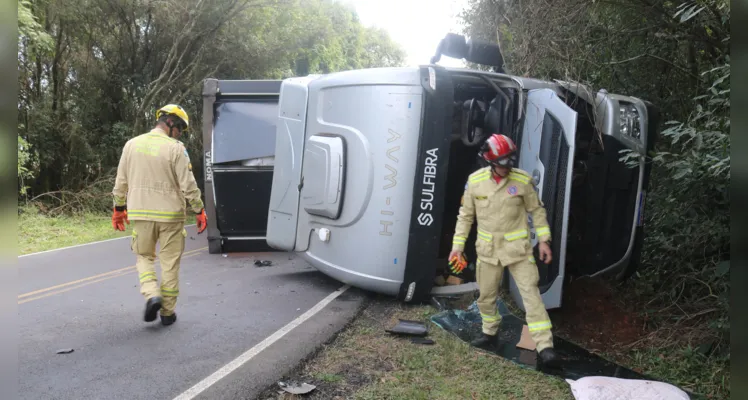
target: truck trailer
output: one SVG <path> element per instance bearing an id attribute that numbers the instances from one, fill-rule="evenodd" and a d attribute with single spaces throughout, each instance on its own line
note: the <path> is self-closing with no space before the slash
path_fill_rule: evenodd
<path id="1" fill-rule="evenodd" d="M 560 307 L 564 282 L 571 276 L 592 276 L 611 273 L 623 278 L 633 273 L 639 264 L 643 235 L 642 216 L 651 167 L 645 158 L 657 138 L 657 109 L 650 103 L 635 97 L 596 91 L 576 82 L 535 80 L 506 73 L 498 46 L 448 34 L 431 63 L 417 67 L 364 69 L 284 79 L 280 84 L 275 123 L 275 143 L 265 239 L 271 249 L 298 253 L 320 272 L 356 287 L 396 297 L 404 302 L 422 302 L 432 295 L 477 290 L 473 277 L 466 275 L 467 284 L 437 287 L 436 277 L 446 269 L 456 220 L 468 175 L 483 166 L 477 155 L 479 147 L 492 132 L 506 134 L 517 142 L 519 154 L 518 168 L 528 172 L 545 207 L 552 232 L 553 261 L 549 266 L 538 261 L 541 294 L 547 309 Z M 492 72 L 470 68 L 445 68 L 435 63 L 442 53 L 493 67 Z M 475 261 L 476 224 L 465 247 L 468 258 Z M 622 151 L 631 151 L 639 158 L 634 167 L 621 161 Z M 510 274 L 504 281 L 520 307 L 522 302 Z M 245 207 L 255 207 L 253 198 L 241 194 Z M 537 241 L 533 231 L 530 236 L 537 261 Z"/>
<path id="2" fill-rule="evenodd" d="M 210 254 L 241 251 L 274 251 L 265 240 L 268 210 L 272 182 L 278 100 L 282 80 L 227 80 L 207 79 L 203 85 L 203 125 L 204 177 L 205 207 L 209 222 L 207 230 Z"/>

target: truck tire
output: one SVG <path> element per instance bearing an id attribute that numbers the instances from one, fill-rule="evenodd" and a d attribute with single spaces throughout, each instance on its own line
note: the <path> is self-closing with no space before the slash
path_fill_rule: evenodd
<path id="1" fill-rule="evenodd" d="M 218 254 L 222 253 L 222 245 L 221 240 L 220 238 L 216 238 L 214 239 L 209 239 L 208 242 L 209 254 Z"/>

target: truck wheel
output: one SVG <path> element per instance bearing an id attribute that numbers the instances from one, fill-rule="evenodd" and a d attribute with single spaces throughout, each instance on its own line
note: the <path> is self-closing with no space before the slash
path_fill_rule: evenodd
<path id="1" fill-rule="evenodd" d="M 221 239 L 210 239 L 208 240 L 209 248 L 209 254 L 218 254 L 222 253 L 222 248 Z"/>

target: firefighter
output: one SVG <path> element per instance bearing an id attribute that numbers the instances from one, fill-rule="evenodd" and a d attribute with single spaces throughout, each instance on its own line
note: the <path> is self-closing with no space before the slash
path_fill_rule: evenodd
<path id="1" fill-rule="evenodd" d="M 175 308 L 179 292 L 179 273 L 181 257 L 185 246 L 186 231 L 184 227 L 186 216 L 186 204 L 196 215 L 198 235 L 207 228 L 207 218 L 201 198 L 201 192 L 192 173 L 192 167 L 186 148 L 179 139 L 189 129 L 189 117 L 180 105 L 169 104 L 156 111 L 156 125 L 151 131 L 130 139 L 125 145 L 119 163 L 113 192 L 114 204 L 112 223 L 115 230 L 125 231 L 124 224 L 133 221 L 131 248 L 137 259 L 136 265 L 141 292 L 146 301 L 144 316 L 146 322 L 154 321 L 159 313 L 162 325 L 172 325 L 176 320 Z M 156 242 L 160 242 L 161 283 L 159 287 L 154 265 Z"/>
<path id="2" fill-rule="evenodd" d="M 477 302 L 482 320 L 482 336 L 471 342 L 473 346 L 482 347 L 496 342 L 501 317 L 498 312 L 496 302 L 504 268 L 508 268 L 518 286 L 525 308 L 528 327 L 542 362 L 551 366 L 558 365 L 558 358 L 553 348 L 552 327 L 538 288 L 539 275 L 528 234 L 527 212 L 531 214 L 539 243 L 539 256 L 544 263 L 551 263 L 552 253 L 549 245 L 551 237 L 545 211 L 527 172 L 514 167 L 516 160 L 516 145 L 508 136 L 493 133 L 485 142 L 478 155 L 490 165 L 470 174 L 466 184 L 449 258 L 458 272 L 466 265 L 463 250 L 473 222 L 477 220 L 476 252 L 478 257 L 476 276 L 480 294 Z"/>

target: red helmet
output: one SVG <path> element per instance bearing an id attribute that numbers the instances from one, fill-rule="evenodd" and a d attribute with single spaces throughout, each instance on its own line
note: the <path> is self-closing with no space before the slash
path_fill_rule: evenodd
<path id="1" fill-rule="evenodd" d="M 480 155 L 484 160 L 493 165 L 497 165 L 512 168 L 516 160 L 516 152 L 517 148 L 514 142 L 507 136 L 500 134 L 493 134 L 484 143 L 481 150 Z"/>

